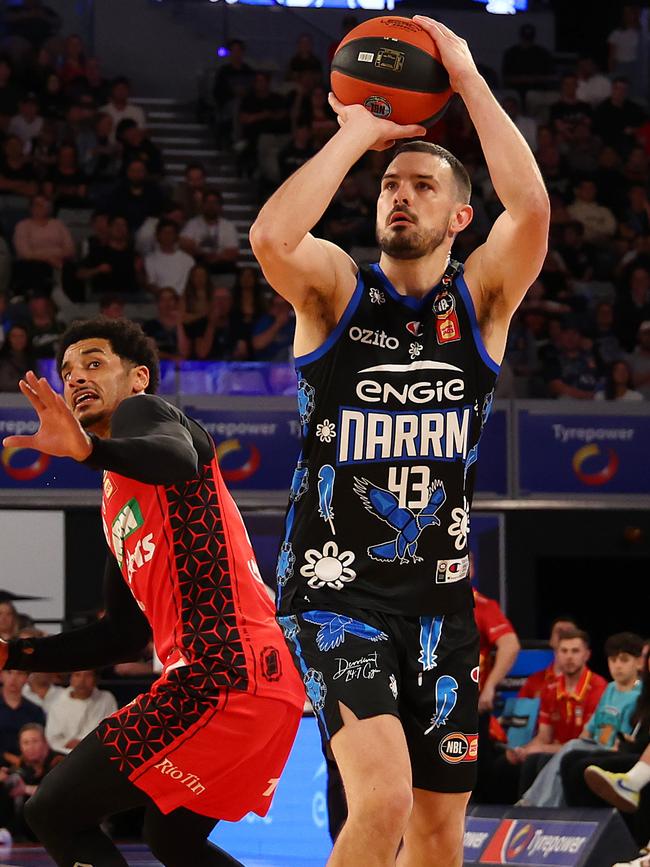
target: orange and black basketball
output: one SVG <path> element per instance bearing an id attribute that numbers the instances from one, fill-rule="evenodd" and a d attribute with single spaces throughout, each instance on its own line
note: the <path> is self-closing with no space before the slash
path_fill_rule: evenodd
<path id="1" fill-rule="evenodd" d="M 396 16 L 385 16 L 368 20 L 353 29 L 342 41 L 338 47 L 332 63 L 331 84 L 335 96 L 345 105 L 362 104 L 375 115 L 403 125 L 415 123 L 430 127 L 442 116 L 452 95 L 448 75 L 441 61 L 438 49 L 428 33 L 410 19 Z"/>

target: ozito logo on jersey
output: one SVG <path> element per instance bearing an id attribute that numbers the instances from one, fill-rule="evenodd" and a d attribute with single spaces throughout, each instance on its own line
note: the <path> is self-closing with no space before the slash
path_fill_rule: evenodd
<path id="1" fill-rule="evenodd" d="M 398 339 L 387 335 L 385 331 L 374 331 L 370 329 L 361 328 L 354 326 L 350 328 L 348 333 L 351 340 L 364 344 L 392 350 L 397 350 L 400 346 Z"/>
<path id="2" fill-rule="evenodd" d="M 478 734 L 469 735 L 465 735 L 461 733 L 450 733 L 443 738 L 439 745 L 439 753 L 442 759 L 449 764 L 458 764 L 464 762 L 473 762 L 477 761 L 478 751 Z"/>

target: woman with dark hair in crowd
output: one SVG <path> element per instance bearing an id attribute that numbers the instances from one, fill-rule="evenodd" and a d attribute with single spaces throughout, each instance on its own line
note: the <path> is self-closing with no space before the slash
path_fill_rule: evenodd
<path id="1" fill-rule="evenodd" d="M 233 314 L 239 315 L 243 324 L 249 327 L 261 316 L 265 313 L 264 291 L 261 283 L 259 271 L 252 267 L 246 266 L 238 269 L 233 289 Z"/>
<path id="2" fill-rule="evenodd" d="M 41 114 L 45 119 L 64 120 L 68 100 L 63 92 L 63 85 L 59 75 L 53 71 L 47 78 L 45 85 L 44 91 L 40 98 Z"/>
<path id="3" fill-rule="evenodd" d="M 10 328 L 6 336 L 5 342 L 0 352 L 0 392 L 19 392 L 18 383 L 25 375 L 28 370 L 36 370 L 38 366 L 36 357 L 28 330 L 24 325 L 14 324 Z"/>
<path id="4" fill-rule="evenodd" d="M 293 126 L 305 126 L 311 129 L 314 147 L 318 149 L 324 145 L 338 129 L 336 117 L 328 102 L 328 92 L 322 85 L 318 85 L 310 91 L 297 91 L 296 98 L 292 111 L 292 118 Z"/>
<path id="5" fill-rule="evenodd" d="M 646 661 L 641 692 L 638 699 L 631 719 L 632 731 L 630 735 L 619 734 L 616 751 L 609 753 L 568 753 L 562 762 L 560 771 L 567 805 L 571 807 L 604 807 L 604 802 L 591 791 L 585 782 L 584 773 L 587 767 L 595 763 L 601 768 L 616 773 L 629 771 L 636 763 L 650 742 L 650 656 Z M 632 834 L 640 845 L 644 845 L 650 836 L 650 787 L 641 791 L 639 811 L 628 818 Z"/>
<path id="6" fill-rule="evenodd" d="M 631 388 L 632 380 L 632 372 L 628 363 L 625 360 L 621 359 L 610 364 L 607 370 L 604 389 L 596 392 L 594 396 L 595 400 L 636 401 L 641 401 L 644 399 L 641 393 Z"/>
<path id="7" fill-rule="evenodd" d="M 43 184 L 43 189 L 46 195 L 54 200 L 56 210 L 63 208 L 88 208 L 88 179 L 80 168 L 78 161 L 77 148 L 72 144 L 63 144 L 58 152 L 55 166 L 50 171 L 46 180 Z"/>
<path id="8" fill-rule="evenodd" d="M 202 334 L 203 326 L 203 321 L 207 315 L 209 307 L 212 284 L 210 273 L 204 265 L 196 264 L 189 273 L 186 286 L 181 299 L 181 309 L 186 333 L 191 340 Z"/>

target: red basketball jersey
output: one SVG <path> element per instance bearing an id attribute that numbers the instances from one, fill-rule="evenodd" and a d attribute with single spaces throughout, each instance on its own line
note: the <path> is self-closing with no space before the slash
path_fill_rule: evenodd
<path id="1" fill-rule="evenodd" d="M 302 708 L 304 701 L 304 687 L 296 671 L 274 615 L 274 607 L 263 583 L 243 520 L 222 479 L 216 456 L 190 481 L 171 486 L 145 484 L 106 470 L 103 477 L 102 519 L 107 542 L 137 602 L 152 627 L 155 650 L 166 671 L 194 663 L 203 663 L 212 687 L 232 687 L 253 694 L 284 700 Z"/>

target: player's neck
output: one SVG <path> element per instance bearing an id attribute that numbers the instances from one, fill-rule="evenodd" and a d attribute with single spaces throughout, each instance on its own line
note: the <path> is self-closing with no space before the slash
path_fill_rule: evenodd
<path id="1" fill-rule="evenodd" d="M 447 266 L 449 258 L 449 250 L 439 247 L 430 255 L 414 259 L 395 259 L 382 252 L 379 264 L 382 270 L 399 294 L 413 296 L 425 296 L 441 279 Z"/>

